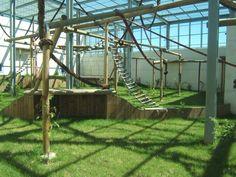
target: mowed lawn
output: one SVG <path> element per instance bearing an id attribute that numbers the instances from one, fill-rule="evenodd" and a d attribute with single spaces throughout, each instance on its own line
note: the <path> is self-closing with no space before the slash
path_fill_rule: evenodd
<path id="1" fill-rule="evenodd" d="M 160 99 L 160 90 L 158 89 L 154 89 L 144 86 L 139 86 L 141 87 L 143 92 L 150 98 L 161 106 L 166 107 L 182 107 L 205 106 L 205 92 L 200 92 L 192 91 L 182 90 L 181 95 L 179 95 L 177 90 L 173 89 L 165 89 L 164 92 L 164 96 L 161 102 Z M 127 88 L 123 86 L 119 86 L 118 88 L 117 95 L 121 97 L 129 102 L 136 107 L 141 108 L 144 106 L 134 97 L 129 94 Z"/>
<path id="2" fill-rule="evenodd" d="M 42 138 L 41 121 L 28 122 L 18 119 L 0 118 L 0 166 L 1 176 L 56 176 L 80 176 L 82 177 L 89 176 L 177 176 L 181 177 L 186 176 L 204 176 L 209 177 L 232 176 L 236 176 L 236 140 L 235 121 L 220 120 L 220 124 L 217 131 L 218 137 L 214 145 L 205 145 L 203 142 L 203 129 L 204 125 L 203 121 L 195 120 L 187 120 L 176 118 L 165 120 L 107 120 L 101 119 L 89 120 L 61 119 L 56 121 L 61 127 L 54 127 L 51 131 L 51 150 L 57 154 L 57 157 L 51 161 L 48 165 L 44 164 L 40 156 L 42 153 Z M 223 128 L 228 129 L 225 132 Z"/>
<path id="3" fill-rule="evenodd" d="M 203 140 L 204 120 L 188 120 L 179 118 L 175 118 L 160 120 L 147 120 L 143 119 L 133 120 L 126 120 L 94 119 L 86 120 L 66 118 L 54 120 L 53 127 L 50 133 L 51 141 L 51 151 L 56 153 L 57 157 L 48 164 L 45 164 L 41 158 L 42 152 L 42 137 L 41 120 L 38 120 L 30 122 L 18 119 L 11 119 L 7 117 L 0 117 L 0 176 L 7 177 L 43 176 L 68 177 L 80 176 L 83 177 L 102 177 L 111 176 L 124 177 L 128 176 L 145 177 L 149 176 L 154 177 L 173 176 L 177 177 L 198 176 L 211 177 L 232 176 L 236 176 L 236 116 L 231 116 L 230 119 L 222 118 L 218 120 L 218 125 L 216 125 L 216 139 L 214 145 L 204 145 Z M 13 99 L 5 95 L 1 97 L 1 107 L 9 103 Z"/>

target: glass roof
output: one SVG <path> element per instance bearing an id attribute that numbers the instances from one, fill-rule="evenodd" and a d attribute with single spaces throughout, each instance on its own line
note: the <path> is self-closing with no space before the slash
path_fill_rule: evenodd
<path id="1" fill-rule="evenodd" d="M 206 20 L 208 15 L 208 3 L 207 2 L 203 3 L 196 4 L 183 6 L 166 10 L 158 11 L 157 13 L 157 17 L 153 22 L 157 25 L 163 23 L 165 24 L 170 23 L 170 24 L 177 23 L 185 22 L 189 21 Z M 96 14 L 103 13 L 111 11 L 115 9 L 124 9 L 128 8 L 128 0 L 74 0 L 74 15 L 81 11 L 81 16 L 87 16 L 82 11 L 77 2 L 84 8 L 86 12 L 88 12 L 92 14 Z M 16 16 L 20 19 L 31 20 L 34 15 L 37 21 L 37 10 L 38 12 L 37 4 L 37 0 L 16 0 Z M 46 21 L 50 21 L 53 17 L 63 0 L 46 0 Z M 9 16 L 10 10 L 10 0 L 0 0 L 0 15 Z M 152 23 L 154 14 L 147 14 L 143 15 L 144 23 L 148 25 L 148 24 Z M 229 10 L 221 5 L 220 7 L 220 17 L 225 18 L 229 16 Z M 66 4 L 63 5 L 56 17 L 57 18 L 66 13 Z M 156 5 L 156 0 L 143 0 L 143 5 L 151 4 Z M 161 4 L 169 3 L 178 0 L 160 0 Z M 133 0 L 132 6 L 134 7 L 138 6 L 140 0 Z M 140 22 L 140 18 L 138 16 L 135 21 Z M 120 20 L 120 25 L 123 25 Z"/>

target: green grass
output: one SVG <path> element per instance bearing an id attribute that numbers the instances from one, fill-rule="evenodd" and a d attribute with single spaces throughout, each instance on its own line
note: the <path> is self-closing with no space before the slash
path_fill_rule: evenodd
<path id="1" fill-rule="evenodd" d="M 230 121 L 220 120 L 220 126 L 218 126 L 218 138 L 214 145 L 204 145 L 202 140 L 204 124 L 201 120 L 185 120 L 176 118 L 165 120 L 103 120 L 99 119 L 91 120 L 83 120 L 63 119 L 57 120 L 61 127 L 52 129 L 51 134 L 51 150 L 57 153 L 57 157 L 47 165 L 43 163 L 40 155 L 42 154 L 41 121 L 28 122 L 17 119 L 0 118 L 0 166 L 1 176 L 18 176 L 83 176 L 152 176 L 157 177 L 162 176 L 177 176 L 181 177 L 194 176 L 218 177 L 223 176 L 236 176 L 236 138 L 235 121 Z M 226 126 L 229 127 L 227 133 L 221 128 Z"/>
<path id="2" fill-rule="evenodd" d="M 170 176 L 183 177 L 193 176 L 216 177 L 225 177 L 236 176 L 236 126 L 235 115 L 229 119 L 223 118 L 218 120 L 216 131 L 216 142 L 212 145 L 205 145 L 203 141 L 204 120 L 186 120 L 179 118 L 175 118 L 163 120 L 111 120 L 97 119 L 91 120 L 71 119 L 69 118 L 56 120 L 60 127 L 53 127 L 50 133 L 51 141 L 51 150 L 57 154 L 57 157 L 48 164 L 44 164 L 40 156 L 42 153 L 42 132 L 40 120 L 30 122 L 18 119 L 12 119 L 0 116 L 0 176 L 7 177 L 43 176 L 68 177 L 72 176 L 91 177 L 103 176 L 126 177 L 130 176 L 141 177 L 151 176 L 156 177 Z M 8 94 L 1 94 L 1 108 L 5 105 L 9 104 L 13 99 Z"/>
<path id="3" fill-rule="evenodd" d="M 178 91 L 174 89 L 165 89 L 164 92 L 164 96 L 162 101 L 160 101 L 160 96 L 159 89 L 153 89 L 148 87 L 142 86 L 141 87 L 142 89 L 147 96 L 152 99 L 156 102 L 161 106 L 168 107 L 199 107 L 205 106 L 205 92 L 200 92 L 183 90 L 182 89 L 180 97 L 178 94 Z M 117 95 L 126 100 L 130 103 L 136 107 L 140 108 L 143 106 L 139 101 L 129 94 L 127 88 L 123 86 L 120 86 L 119 85 Z M 220 103 L 220 98 L 219 101 Z"/>
<path id="4" fill-rule="evenodd" d="M 0 110 L 1 110 L 5 107 L 9 105 L 10 103 L 16 99 L 17 99 L 22 96 L 23 96 L 23 90 L 19 89 L 17 89 L 17 96 L 13 97 L 9 94 L 11 93 L 6 92 L 2 92 L 2 94 L 0 91 Z"/>

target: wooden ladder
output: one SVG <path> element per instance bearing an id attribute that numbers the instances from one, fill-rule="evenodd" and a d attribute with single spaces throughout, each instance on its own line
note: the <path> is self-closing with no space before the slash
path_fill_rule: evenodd
<path id="1" fill-rule="evenodd" d="M 129 91 L 130 94 L 132 95 L 140 102 L 144 105 L 150 107 L 158 107 L 159 105 L 151 99 L 145 95 L 141 88 L 139 87 L 131 77 L 129 73 L 124 69 L 124 62 L 121 60 L 122 58 L 117 51 L 117 48 L 111 48 L 112 57 L 119 73 L 121 77 Z"/>

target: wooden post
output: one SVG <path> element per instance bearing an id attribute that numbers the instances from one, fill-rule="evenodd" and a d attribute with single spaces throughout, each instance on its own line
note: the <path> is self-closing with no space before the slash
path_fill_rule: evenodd
<path id="1" fill-rule="evenodd" d="M 160 50 L 160 101 L 162 101 L 163 97 L 163 52 L 164 51 Z"/>
<path id="2" fill-rule="evenodd" d="M 62 31 L 63 31 L 63 27 L 58 28 L 56 29 L 54 34 L 52 38 L 53 45 L 51 46 L 50 47 L 50 54 L 52 53 L 56 45 Z M 42 77 L 42 69 L 39 74 L 39 77 L 35 84 L 34 89 L 32 91 L 33 94 L 39 87 Z"/>
<path id="3" fill-rule="evenodd" d="M 105 41 L 104 56 L 104 84 L 107 85 L 108 85 L 108 44 L 109 46 L 108 41 L 109 43 L 108 38 L 108 25 L 106 22 L 105 27 Z"/>
<path id="4" fill-rule="evenodd" d="M 43 84 L 42 95 L 42 108 L 43 130 L 43 149 L 44 155 L 49 155 L 50 149 L 49 131 L 50 127 L 49 107 L 49 66 L 50 52 L 50 48 L 49 44 L 45 44 L 44 46 L 43 44 L 43 58 L 42 77 Z M 49 36 L 49 34 L 47 34 L 46 37 L 47 39 Z"/>
<path id="5" fill-rule="evenodd" d="M 182 74 L 181 61 L 181 56 L 179 56 L 179 61 L 178 65 L 179 63 L 178 72 L 178 95 L 181 96 L 181 88 L 182 82 L 181 84 L 182 80 Z"/>

